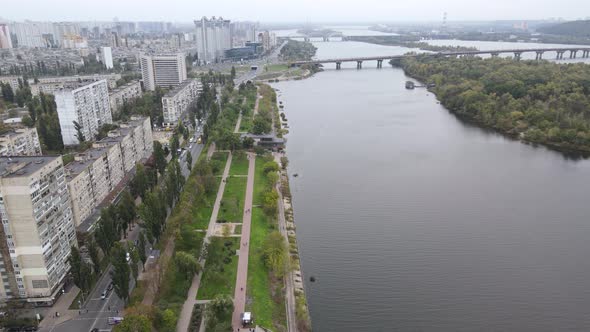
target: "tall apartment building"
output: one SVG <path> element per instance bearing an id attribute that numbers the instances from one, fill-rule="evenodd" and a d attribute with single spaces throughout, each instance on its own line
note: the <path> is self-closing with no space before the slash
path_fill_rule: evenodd
<path id="1" fill-rule="evenodd" d="M 156 86 L 165 87 L 176 86 L 187 79 L 187 73 L 184 53 L 177 53 L 173 54 L 166 54 L 154 55 L 140 54 L 140 63 L 144 88 L 151 91 L 155 90 Z"/>
<path id="2" fill-rule="evenodd" d="M 26 298 L 30 302 L 52 304 L 70 268 L 68 260 L 71 249 L 77 243 L 75 230 L 62 160 L 61 156 L 27 157 L 0 157 L 0 215 L 3 226 L 0 230 L 0 275 L 3 281 L 0 285 L 0 301 L 12 298 Z"/>
<path id="3" fill-rule="evenodd" d="M 57 22 L 53 24 L 53 33 L 56 44 L 57 45 L 63 48 L 76 48 L 72 46 L 72 39 L 82 39 L 80 36 L 80 28 L 77 23 L 69 22 Z"/>
<path id="4" fill-rule="evenodd" d="M 163 96 L 162 100 L 164 123 L 174 126 L 179 122 L 186 111 L 190 103 L 196 99 L 202 90 L 201 83 L 195 79 L 189 79 L 184 82 Z"/>
<path id="5" fill-rule="evenodd" d="M 142 96 L 142 92 L 141 85 L 139 81 L 133 81 L 124 85 L 112 90 L 109 95 L 109 99 L 111 106 L 111 111 L 113 115 L 118 114 L 120 109 L 124 103 L 133 101 L 133 100 Z"/>
<path id="6" fill-rule="evenodd" d="M 199 60 L 202 64 L 205 63 L 213 62 L 222 58 L 224 54 L 224 51 L 232 48 L 232 39 L 230 25 L 230 20 L 225 20 L 221 17 L 217 19 L 213 16 L 210 20 L 205 17 L 198 21 L 194 21 L 196 29 L 197 52 Z"/>
<path id="7" fill-rule="evenodd" d="M 85 140 L 93 140 L 99 129 L 103 124 L 112 123 L 112 118 L 106 80 L 101 80 L 93 83 L 83 85 L 74 89 L 69 88 L 61 90 L 55 92 L 55 97 L 63 142 L 66 145 L 75 145 L 79 143 L 74 122 L 77 122 L 80 126 L 81 132 Z"/>
<path id="8" fill-rule="evenodd" d="M 101 55 L 102 59 L 101 59 L 103 63 L 107 69 L 111 69 L 114 67 L 113 62 L 112 52 L 111 47 L 102 47 L 101 50 Z"/>
<path id="9" fill-rule="evenodd" d="M 12 44 L 10 31 L 8 25 L 4 23 L 0 23 L 0 49 L 9 49 L 13 47 Z"/>
<path id="10" fill-rule="evenodd" d="M 27 21 L 23 22 L 15 22 L 10 25 L 10 30 L 16 37 L 18 47 L 38 47 L 43 48 L 50 47 L 55 44 L 54 31 L 53 24 L 50 22 L 36 22 Z"/>
<path id="11" fill-rule="evenodd" d="M 60 41 L 61 48 L 72 49 L 86 49 L 88 48 L 88 44 L 87 40 L 79 35 L 63 35 Z"/>
<path id="12" fill-rule="evenodd" d="M 76 155 L 74 161 L 66 166 L 68 177 L 68 188 L 72 198 L 72 206 L 74 223 L 77 226 L 91 214 L 96 206 L 104 200 L 107 196 L 119 183 L 123 177 L 123 173 L 122 157 L 120 145 L 116 144 L 105 144 L 97 145 L 85 152 Z"/>
<path id="13" fill-rule="evenodd" d="M 38 156 L 42 155 L 42 151 L 41 146 L 36 128 L 20 128 L 8 132 L 0 136 L 0 156 Z"/>
<path id="14" fill-rule="evenodd" d="M 231 22 L 230 27 L 231 31 L 232 43 L 232 48 L 238 47 L 244 47 L 246 42 L 255 42 L 257 38 L 256 30 L 257 24 L 253 22 Z"/>
<path id="15" fill-rule="evenodd" d="M 262 45 L 265 52 L 269 52 L 271 50 L 277 45 L 277 41 L 275 33 L 267 31 L 260 32 L 258 36 L 258 40 Z"/>
<path id="16" fill-rule="evenodd" d="M 109 133 L 107 137 L 94 143 L 92 148 L 75 156 L 75 160 L 66 166 L 68 188 L 72 199 L 73 220 L 77 227 L 86 222 L 90 224 L 96 220 L 90 220 L 95 214 L 99 206 L 112 194 L 116 194 L 117 188 L 122 189 L 121 185 L 127 173 L 135 167 L 137 163 L 148 158 L 153 152 L 153 141 L 150 118 L 133 117 L 129 122 L 120 124 L 120 128 Z"/>

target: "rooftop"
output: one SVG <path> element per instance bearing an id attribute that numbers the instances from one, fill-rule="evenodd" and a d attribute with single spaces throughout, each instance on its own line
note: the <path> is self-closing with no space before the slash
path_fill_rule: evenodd
<path id="1" fill-rule="evenodd" d="M 74 177 L 81 173 L 98 159 L 104 156 L 108 149 L 106 148 L 91 148 L 84 152 L 80 153 L 75 156 L 75 160 L 65 166 L 68 176 Z"/>
<path id="2" fill-rule="evenodd" d="M 110 94 L 113 94 L 119 92 L 128 88 L 134 85 L 139 84 L 139 81 L 134 81 L 136 80 L 132 81 L 116 88 L 111 90 Z"/>
<path id="3" fill-rule="evenodd" d="M 54 161 L 61 156 L 16 156 L 12 157 L 0 157 L 0 177 L 23 177 L 33 174 L 51 162 Z"/>
<path id="4" fill-rule="evenodd" d="M 187 79 L 171 90 L 167 92 L 164 96 L 164 98 L 169 97 L 167 98 L 173 97 L 189 85 L 193 83 L 198 82 L 196 79 Z"/>
<path id="5" fill-rule="evenodd" d="M 63 84 L 63 88 L 61 88 L 55 93 L 76 90 L 87 86 L 100 84 L 102 82 L 106 82 L 105 78 L 97 81 L 93 80 L 87 80 L 72 82 L 64 82 Z"/>

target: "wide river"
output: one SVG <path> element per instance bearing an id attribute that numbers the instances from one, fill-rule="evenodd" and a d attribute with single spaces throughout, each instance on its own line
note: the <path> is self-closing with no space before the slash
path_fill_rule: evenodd
<path id="1" fill-rule="evenodd" d="M 570 159 L 542 147 L 533 147 L 462 122 L 436 102 L 435 96 L 422 89 L 406 90 L 403 83 L 408 79 L 401 70 L 387 67 L 376 69 L 375 63 L 367 62 L 362 70 L 347 68 L 336 72 L 332 66 L 308 80 L 275 83 L 289 121 L 288 153 L 291 177 L 297 232 L 314 331 L 535 331 L 590 330 L 590 161 Z M 351 42 L 316 43 L 319 58 L 346 56 L 405 53 L 408 49 Z M 309 276 L 315 276 L 316 282 L 309 282 Z"/>

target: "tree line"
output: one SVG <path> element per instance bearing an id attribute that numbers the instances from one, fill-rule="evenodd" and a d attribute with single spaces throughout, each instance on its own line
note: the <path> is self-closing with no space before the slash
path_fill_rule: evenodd
<path id="1" fill-rule="evenodd" d="M 435 84 L 433 90 L 443 105 L 462 118 L 530 142 L 540 143 L 562 149 L 590 152 L 590 66 L 582 63 L 559 64 L 546 61 L 514 61 L 510 59 L 496 58 L 484 59 L 477 57 L 461 59 L 422 57 L 420 58 L 408 58 L 392 64 L 401 66 L 408 75 L 425 82 Z"/>
<path id="2" fill-rule="evenodd" d="M 285 46 L 281 50 L 279 56 L 283 61 L 302 61 L 311 60 L 316 53 L 317 49 L 312 43 L 303 41 L 289 40 Z"/>
<path id="3" fill-rule="evenodd" d="M 19 87 L 15 93 L 9 83 L 0 83 L 0 88 L 2 92 L 2 97 L 4 101 L 10 104 L 15 104 L 19 107 L 26 107 L 29 114 L 22 119 L 23 124 L 28 127 L 36 127 L 42 145 L 45 151 L 62 151 L 64 147 L 61 132 L 54 95 L 41 93 L 37 96 L 33 96 L 27 79 L 18 79 Z"/>

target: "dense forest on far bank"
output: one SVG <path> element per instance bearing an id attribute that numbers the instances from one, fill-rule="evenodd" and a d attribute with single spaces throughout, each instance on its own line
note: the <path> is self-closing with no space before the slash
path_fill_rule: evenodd
<path id="1" fill-rule="evenodd" d="M 419 58 L 408 58 L 392 64 L 402 67 L 408 75 L 422 81 L 435 84 L 433 91 L 444 106 L 460 117 L 497 130 L 503 133 L 518 137 L 526 141 L 540 143 L 562 149 L 590 152 L 590 66 L 582 63 L 568 64 L 558 64 L 545 61 L 516 61 L 500 58 L 482 59 L 477 57 L 460 59 L 421 57 Z"/>
<path id="2" fill-rule="evenodd" d="M 542 27 L 536 30 L 540 32 L 548 34 L 559 35 L 572 36 L 577 37 L 590 38 L 590 20 L 580 20 L 576 21 L 566 22 L 554 25 Z"/>
<path id="3" fill-rule="evenodd" d="M 354 41 L 391 46 L 400 46 L 410 48 L 415 48 L 428 51 L 437 52 L 454 52 L 473 51 L 477 51 L 478 49 L 474 47 L 455 46 L 445 45 L 440 46 L 428 44 L 428 43 L 418 40 L 418 38 L 402 36 L 353 36 L 344 38 L 348 41 Z"/>

